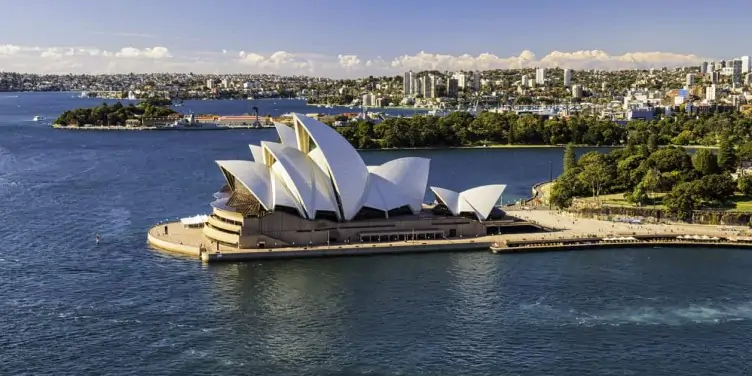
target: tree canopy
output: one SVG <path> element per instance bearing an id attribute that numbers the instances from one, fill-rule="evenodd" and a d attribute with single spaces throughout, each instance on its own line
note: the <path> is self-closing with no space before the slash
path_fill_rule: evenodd
<path id="1" fill-rule="evenodd" d="M 692 117 L 682 114 L 651 121 L 634 120 L 622 125 L 609 120 L 603 120 L 590 116 L 559 117 L 546 119 L 530 114 L 483 112 L 473 115 L 466 112 L 455 112 L 443 117 L 417 115 L 410 118 L 389 118 L 378 124 L 363 120 L 337 128 L 355 147 L 382 148 L 463 146 L 498 144 L 542 145 L 561 145 L 568 144 L 600 146 L 625 145 L 636 148 L 645 148 L 649 152 L 657 151 L 661 145 L 697 145 L 714 146 L 727 139 L 730 145 L 752 141 L 752 119 L 739 113 L 721 113 L 710 115 L 704 114 Z M 746 150 L 752 155 L 752 144 Z M 722 158 L 722 163 L 731 163 Z M 364 135 L 371 140 L 366 141 Z"/>
<path id="2" fill-rule="evenodd" d="M 57 118 L 53 123 L 65 126 L 70 125 L 83 125 L 87 124 L 98 125 L 110 125 L 112 126 L 125 125 L 126 120 L 144 118 L 150 118 L 165 117 L 177 113 L 177 112 L 156 102 L 152 102 L 148 100 L 139 103 L 138 105 L 131 104 L 127 106 L 123 106 L 120 102 L 110 105 L 103 103 L 98 106 L 90 108 L 82 108 L 66 111 Z"/>
<path id="3" fill-rule="evenodd" d="M 609 153 L 590 152 L 583 155 L 577 160 L 576 166 L 565 169 L 564 173 L 557 178 L 551 190 L 551 203 L 564 209 L 572 204 L 574 198 L 592 196 L 597 199 L 599 195 L 609 193 L 623 193 L 627 200 L 638 205 L 655 203 L 656 194 L 663 194 L 662 203 L 667 211 L 678 219 L 689 220 L 694 210 L 705 208 L 720 208 L 729 206 L 736 194 L 752 195 L 752 179 L 747 175 L 741 175 L 735 182 L 729 170 L 724 170 L 719 167 L 721 157 L 706 149 L 698 150 L 693 159 L 684 148 L 671 146 L 651 152 L 646 148 L 625 148 L 615 149 Z M 738 153 L 745 156 L 737 158 L 742 162 L 751 162 L 752 154 Z"/>

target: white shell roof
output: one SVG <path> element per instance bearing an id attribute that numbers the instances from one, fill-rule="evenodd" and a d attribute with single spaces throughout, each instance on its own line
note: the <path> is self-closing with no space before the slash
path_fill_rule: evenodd
<path id="1" fill-rule="evenodd" d="M 460 193 L 446 189 L 437 187 L 431 187 L 431 189 L 438 198 L 446 205 L 453 215 L 458 215 L 463 212 L 470 212 L 475 213 L 479 220 L 486 220 L 506 188 L 506 185 L 497 184 L 495 185 L 489 185 L 481 186 L 460 192 Z"/>
<path id="2" fill-rule="evenodd" d="M 275 124 L 281 143 L 263 142 L 259 145 L 248 145 L 254 161 L 231 160 L 216 162 L 224 173 L 232 176 L 252 193 L 266 210 L 272 211 L 277 206 L 294 207 L 303 218 L 315 218 L 317 211 L 333 211 L 340 220 L 352 220 L 364 206 L 385 211 L 407 206 L 416 214 L 421 210 L 430 168 L 430 160 L 426 158 L 410 157 L 393 160 L 378 166 L 367 167 L 358 152 L 337 131 L 325 124 L 300 114 L 293 114 L 295 128 L 279 123 Z M 430 187 L 436 196 L 447 205 L 454 216 L 464 212 L 472 212 L 481 220 L 487 219 L 506 186 L 502 185 L 488 185 L 471 189 L 460 193 L 437 187 Z M 312 144 L 307 141 L 310 136 Z"/>
<path id="3" fill-rule="evenodd" d="M 322 169 L 331 179 L 342 206 L 342 215 L 345 220 L 350 220 L 359 212 L 365 199 L 368 181 L 368 169 L 359 154 L 346 139 L 331 127 L 314 119 L 295 113 L 294 116 L 296 127 L 303 127 L 306 132 L 296 131 L 297 136 L 308 134 L 320 151 L 322 158 L 318 158 L 317 162 L 322 163 Z M 298 145 L 302 144 L 298 139 Z"/>
<path id="4" fill-rule="evenodd" d="M 377 176 L 383 179 L 387 182 L 386 191 L 388 210 L 394 209 L 408 205 L 415 214 L 421 210 L 429 175 L 430 165 L 430 159 L 418 157 L 407 157 L 393 160 L 378 166 L 369 167 L 370 174 L 369 183 Z M 381 188 L 382 193 L 385 189 Z"/>
<path id="5" fill-rule="evenodd" d="M 266 151 L 276 160 L 272 165 L 272 173 L 280 177 L 290 189 L 291 193 L 296 196 L 306 213 L 308 218 L 314 218 L 318 210 L 338 212 L 336 204 L 328 177 L 320 169 L 314 162 L 299 150 L 278 143 L 262 142 L 262 148 Z"/>
<path id="6" fill-rule="evenodd" d="M 293 128 L 282 123 L 274 122 L 274 124 L 281 142 L 283 145 L 294 148 L 297 148 L 297 138 L 295 132 Z"/>
<path id="7" fill-rule="evenodd" d="M 261 146 L 257 145 L 249 144 L 249 147 L 254 161 L 259 163 L 263 163 L 263 154 Z"/>
<path id="8" fill-rule="evenodd" d="M 267 211 L 273 209 L 273 197 L 269 169 L 263 164 L 250 161 L 238 160 L 227 160 L 223 161 L 216 161 L 219 167 L 237 179 L 235 183 L 239 182 L 245 186 L 256 198 Z"/>

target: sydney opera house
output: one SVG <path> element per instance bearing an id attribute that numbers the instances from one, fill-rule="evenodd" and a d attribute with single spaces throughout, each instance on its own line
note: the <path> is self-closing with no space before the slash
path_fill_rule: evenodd
<path id="1" fill-rule="evenodd" d="M 377 166 L 367 166 L 357 151 L 337 131 L 325 124 L 300 114 L 293 114 L 293 126 L 276 124 L 279 142 L 262 142 L 258 145 L 249 145 L 253 160 L 225 160 L 216 162 L 227 183 L 215 196 L 211 214 L 202 231 L 208 242 L 235 248 L 263 248 L 341 243 L 446 239 L 484 235 L 498 229 L 493 224 L 504 215 L 496 205 L 506 185 L 490 185 L 459 192 L 430 186 L 436 201 L 430 204 L 424 203 L 429 174 L 430 159 L 418 157 L 399 158 Z"/>

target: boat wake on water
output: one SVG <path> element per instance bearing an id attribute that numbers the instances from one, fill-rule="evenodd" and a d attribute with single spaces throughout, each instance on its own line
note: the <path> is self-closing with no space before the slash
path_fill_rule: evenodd
<path id="1" fill-rule="evenodd" d="M 528 314 L 532 314 L 531 320 L 543 323 L 553 323 L 557 326 L 579 325 L 588 327 L 606 325 L 614 326 L 627 325 L 664 325 L 675 326 L 697 324 L 716 324 L 728 322 L 752 320 L 752 302 L 734 303 L 721 303 L 691 304 L 684 306 L 642 306 L 609 308 L 600 310 L 596 308 L 592 310 L 579 310 L 571 308 L 564 308 L 543 304 L 540 301 L 532 304 L 523 304 L 519 307 Z"/>

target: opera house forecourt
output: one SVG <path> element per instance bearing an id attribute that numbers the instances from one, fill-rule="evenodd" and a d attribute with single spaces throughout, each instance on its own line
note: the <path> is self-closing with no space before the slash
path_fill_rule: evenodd
<path id="1" fill-rule="evenodd" d="M 367 166 L 357 151 L 335 130 L 326 124 L 300 114 L 293 114 L 293 126 L 275 123 L 280 143 L 262 141 L 259 145 L 250 145 L 252 160 L 222 160 L 216 162 L 226 182 L 211 202 L 211 214 L 197 219 L 155 226 L 149 231 L 148 242 L 159 248 L 199 256 L 205 261 L 236 260 L 265 258 L 412 252 L 435 250 L 488 249 L 492 241 L 486 234 L 496 234 L 508 221 L 503 220 L 504 214 L 497 205 L 506 185 L 500 184 L 483 186 L 459 192 L 437 187 L 429 187 L 435 196 L 435 203 L 424 203 L 429 174 L 430 159 L 418 157 L 399 158 L 377 166 Z"/>

